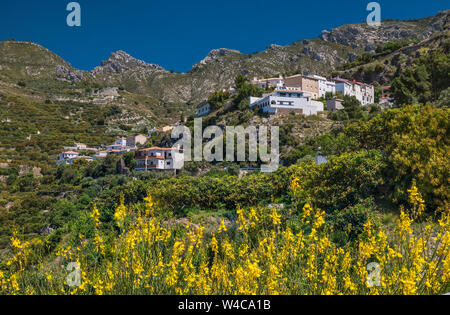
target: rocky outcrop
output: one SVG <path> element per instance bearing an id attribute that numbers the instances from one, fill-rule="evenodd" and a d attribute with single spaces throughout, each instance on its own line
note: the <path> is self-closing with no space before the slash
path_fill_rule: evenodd
<path id="1" fill-rule="evenodd" d="M 62 81 L 66 81 L 79 82 L 84 80 L 84 76 L 82 72 L 77 70 L 72 70 L 67 67 L 63 65 L 60 65 L 56 67 L 55 71 L 56 79 Z"/>
<path id="2" fill-rule="evenodd" d="M 135 58 L 123 51 L 119 51 L 112 53 L 110 57 L 106 60 L 102 62 L 100 66 L 98 66 L 90 72 L 95 75 L 104 74 L 121 74 L 127 71 L 132 70 L 140 69 L 151 72 L 156 71 L 165 71 L 165 69 L 158 65 L 154 64 L 149 64 L 141 60 Z"/>
<path id="3" fill-rule="evenodd" d="M 223 57 L 227 56 L 231 54 L 241 54 L 239 51 L 230 49 L 222 48 L 218 48 L 220 49 L 215 49 L 211 50 L 205 58 L 198 63 L 200 65 L 205 65 L 212 62 L 220 60 L 222 56 Z"/>
<path id="4" fill-rule="evenodd" d="M 368 51 L 374 50 L 374 44 L 400 40 L 415 39 L 423 40 L 427 38 L 437 31 L 442 30 L 448 18 L 450 10 L 446 10 L 438 13 L 436 16 L 420 20 L 402 21 L 382 21 L 381 26 L 377 27 L 369 27 L 366 23 L 345 25 L 328 31 L 323 31 L 319 38 L 328 42 L 332 42 L 348 46 L 354 46 L 361 47 Z"/>

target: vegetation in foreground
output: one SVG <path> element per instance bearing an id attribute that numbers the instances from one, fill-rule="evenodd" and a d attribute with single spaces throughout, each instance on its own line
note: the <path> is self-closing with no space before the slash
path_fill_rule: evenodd
<path id="1" fill-rule="evenodd" d="M 204 225 L 189 222 L 184 226 L 170 224 L 161 220 L 159 209 L 148 194 L 144 204 L 126 207 L 123 202 L 115 209 L 113 230 L 103 234 L 99 210 L 95 205 L 90 217 L 94 235 L 90 242 L 82 233 L 78 235 L 76 245 L 63 247 L 56 254 L 57 263 L 51 268 L 40 260 L 47 245 L 40 241 L 22 242 L 14 235 L 11 240 L 15 255 L 6 262 L 7 270 L 0 273 L 0 292 L 7 294 L 242 294 L 440 294 L 449 289 L 450 271 L 450 211 L 444 212 L 437 224 L 425 223 L 418 229 L 412 229 L 412 222 L 420 218 L 425 208 L 424 201 L 414 185 L 409 191 L 409 210 L 402 209 L 395 228 L 389 231 L 379 227 L 374 219 L 368 219 L 354 242 L 342 247 L 333 242 L 333 233 L 325 222 L 325 211 L 313 208 L 308 202 L 301 207 L 302 193 L 299 178 L 293 176 L 290 186 L 292 205 L 281 212 L 275 208 L 260 207 L 238 208 L 236 224 L 226 224 L 222 218 L 218 230 L 207 231 Z M 344 234 L 349 238 L 354 228 L 349 220 Z M 70 273 L 63 267 L 71 263 L 72 267 L 79 266 L 79 280 L 76 269 Z"/>

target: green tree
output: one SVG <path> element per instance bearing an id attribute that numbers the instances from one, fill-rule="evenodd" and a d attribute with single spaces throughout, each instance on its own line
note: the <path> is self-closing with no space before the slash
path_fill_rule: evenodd
<path id="1" fill-rule="evenodd" d="M 237 93 L 235 96 L 233 101 L 236 106 L 239 106 L 242 100 L 247 99 L 251 96 L 257 97 L 261 97 L 264 92 L 264 90 L 260 88 L 255 86 L 249 82 L 244 82 L 239 88 Z"/>
<path id="2" fill-rule="evenodd" d="M 380 98 L 381 98 L 382 94 L 382 90 L 380 86 L 379 88 L 378 86 L 374 88 L 374 102 L 377 103 L 378 103 Z"/>
<path id="3" fill-rule="evenodd" d="M 408 68 L 403 71 L 399 78 L 394 79 L 391 88 L 393 97 L 395 102 L 399 105 L 414 104 L 421 103 L 425 103 L 431 99 L 431 87 L 430 78 L 427 69 L 423 64 L 415 68 Z"/>
<path id="4" fill-rule="evenodd" d="M 235 88 L 238 89 L 245 83 L 248 81 L 247 79 L 243 74 L 239 74 L 235 79 Z"/>
<path id="5" fill-rule="evenodd" d="M 74 204 L 69 201 L 65 200 L 60 200 L 54 205 L 52 210 L 50 212 L 50 224 L 53 226 L 58 228 L 63 226 L 72 219 L 76 218 L 76 209 L 74 205 Z"/>
<path id="6" fill-rule="evenodd" d="M 345 95 L 343 98 L 343 102 L 342 104 L 344 108 L 344 110 L 348 115 L 349 119 L 359 119 L 364 117 L 364 113 L 362 109 L 361 104 L 356 98 L 357 97 L 353 96 Z"/>
<path id="7" fill-rule="evenodd" d="M 437 100 L 442 92 L 449 87 L 450 77 L 450 55 L 441 48 L 434 51 L 430 51 L 425 49 L 420 51 L 422 56 L 418 58 L 415 65 L 404 70 L 398 78 L 394 79 L 392 86 L 392 94 L 396 103 L 400 105 L 420 103 L 424 104 L 427 102 Z"/>
<path id="8" fill-rule="evenodd" d="M 241 100 L 239 104 L 238 105 L 239 110 L 243 111 L 249 107 L 249 99 L 247 98 L 242 100 Z"/>
<path id="9" fill-rule="evenodd" d="M 131 170 L 133 170 L 134 169 L 136 165 L 135 154 L 134 152 L 128 152 L 124 154 L 122 156 L 126 166 L 127 167 Z"/>
<path id="10" fill-rule="evenodd" d="M 450 87 L 445 90 L 441 92 L 440 96 L 437 102 L 437 106 L 440 107 L 448 107 L 450 104 Z"/>
<path id="11" fill-rule="evenodd" d="M 33 189 L 35 184 L 35 180 L 33 174 L 29 173 L 27 174 L 25 174 L 19 177 L 18 184 L 19 190 L 22 192 L 32 191 Z"/>
<path id="12" fill-rule="evenodd" d="M 448 182 L 450 174 L 450 148 L 448 138 L 450 123 L 449 112 L 447 108 L 439 108 L 429 105 L 424 106 L 410 105 L 401 108 L 384 111 L 379 115 L 368 121 L 355 123 L 343 129 L 348 136 L 355 137 L 363 148 L 383 151 L 387 157 L 389 177 L 393 186 L 391 190 L 393 199 L 398 202 L 405 202 L 407 198 L 406 192 L 411 186 L 414 180 L 423 195 L 429 210 L 441 209 L 448 209 L 450 192 Z"/>
<path id="13" fill-rule="evenodd" d="M 208 103 L 210 104 L 213 109 L 217 109 L 221 107 L 228 101 L 230 97 L 230 93 L 226 91 L 225 92 L 220 90 L 219 91 L 215 91 L 208 99 Z"/>

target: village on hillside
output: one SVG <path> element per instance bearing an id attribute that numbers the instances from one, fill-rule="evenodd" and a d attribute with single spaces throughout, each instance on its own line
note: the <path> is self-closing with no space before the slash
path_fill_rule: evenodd
<path id="1" fill-rule="evenodd" d="M 304 115 L 314 115 L 323 111 L 325 103 L 319 100 L 326 100 L 326 109 L 329 111 L 340 110 L 344 108 L 341 97 L 348 95 L 353 96 L 364 106 L 375 103 L 375 95 L 374 86 L 369 84 L 343 79 L 338 77 L 331 79 L 316 75 L 312 75 L 304 73 L 285 77 L 282 76 L 270 78 L 255 78 L 250 82 L 259 88 L 272 90 L 272 92 L 264 94 L 260 97 L 251 96 L 249 99 L 249 108 L 259 108 L 262 112 L 270 114 L 280 114 L 292 112 L 298 112 Z M 213 107 L 206 101 L 199 105 L 197 116 L 200 117 L 207 115 L 213 111 Z M 383 95 L 378 102 L 389 105 L 392 103 L 388 93 L 390 86 L 382 87 Z M 225 91 L 233 95 L 237 91 L 231 88 Z"/>
<path id="2" fill-rule="evenodd" d="M 76 161 L 83 160 L 87 162 L 91 162 L 95 160 L 103 160 L 109 155 L 122 155 L 129 152 L 134 152 L 136 163 L 136 171 L 159 170 L 176 170 L 182 167 L 184 159 L 182 150 L 171 148 L 152 147 L 139 149 L 138 146 L 141 147 L 145 145 L 147 141 L 147 136 L 143 134 L 134 134 L 128 137 L 122 137 L 115 140 L 113 144 L 101 147 L 91 148 L 82 143 L 75 143 L 73 147 L 64 147 L 64 151 L 59 154 L 57 165 L 71 165 Z M 88 151 L 95 154 L 93 156 L 87 155 Z"/>
<path id="3" fill-rule="evenodd" d="M 279 115 L 294 112 L 307 116 L 314 115 L 324 111 L 325 103 L 327 111 L 335 111 L 344 109 L 342 96 L 355 96 L 362 106 L 375 103 L 374 86 L 369 84 L 338 78 L 328 79 L 322 76 L 305 74 L 299 74 L 285 77 L 261 78 L 255 78 L 249 82 L 259 88 L 270 92 L 259 97 L 249 96 L 249 108 L 256 108 L 269 115 Z M 59 154 L 57 165 L 71 165 L 76 161 L 83 160 L 87 162 L 104 159 L 109 155 L 122 155 L 129 152 L 133 152 L 136 163 L 135 171 L 164 170 L 174 170 L 182 168 L 184 160 L 182 150 L 173 148 L 157 147 L 143 148 L 147 142 L 147 136 L 143 134 L 133 134 L 127 137 L 121 137 L 115 140 L 113 144 L 91 148 L 82 143 L 76 143 L 71 147 L 64 147 L 64 151 Z M 199 105 L 197 117 L 205 116 L 213 112 L 213 108 L 207 100 Z M 391 99 L 389 93 L 389 87 L 383 87 L 380 102 L 391 104 Z M 148 134 L 171 131 L 174 126 L 167 126 L 160 129 L 154 128 Z M 236 89 L 231 87 L 225 91 L 231 95 L 237 93 Z"/>

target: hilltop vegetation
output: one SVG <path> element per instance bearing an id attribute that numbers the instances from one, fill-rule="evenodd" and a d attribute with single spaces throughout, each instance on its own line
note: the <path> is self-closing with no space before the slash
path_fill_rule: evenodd
<path id="1" fill-rule="evenodd" d="M 410 73 L 418 64 L 427 64 L 433 58 L 438 57 L 441 70 L 445 69 L 445 62 L 442 58 L 442 54 L 448 58 L 448 51 L 450 36 L 448 10 L 436 15 L 435 19 L 440 21 L 439 31 L 433 32 L 428 36 L 419 36 L 415 38 L 393 37 L 388 41 L 378 43 L 372 46 L 371 50 L 355 56 L 354 60 L 342 64 L 337 67 L 335 74 L 345 78 L 366 82 L 372 82 L 379 85 L 389 85 L 394 78 L 398 78 L 405 70 Z M 435 74 L 437 69 L 430 69 L 428 66 L 427 71 L 430 75 Z M 429 20 L 431 26 L 434 24 Z M 416 76 L 420 82 L 421 78 Z M 403 100 L 400 100 L 403 105 Z"/>

